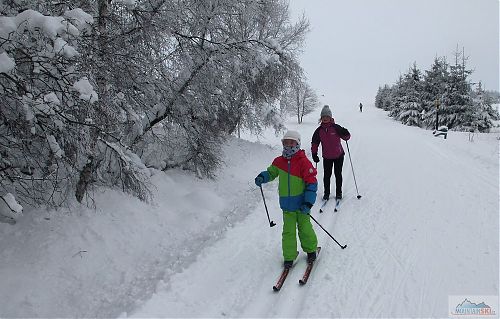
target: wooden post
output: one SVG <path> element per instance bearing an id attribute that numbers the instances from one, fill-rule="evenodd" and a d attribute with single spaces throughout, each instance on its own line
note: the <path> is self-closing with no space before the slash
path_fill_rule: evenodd
<path id="1" fill-rule="evenodd" d="M 439 104 L 440 104 L 438 99 L 435 100 L 436 112 L 436 118 L 435 129 L 437 132 L 438 128 L 438 118 L 439 108 Z"/>

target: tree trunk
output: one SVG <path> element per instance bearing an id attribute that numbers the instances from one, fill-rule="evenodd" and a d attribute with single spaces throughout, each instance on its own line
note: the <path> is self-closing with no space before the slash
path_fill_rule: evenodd
<path id="1" fill-rule="evenodd" d="M 97 45 L 98 57 L 96 73 L 97 90 L 98 94 L 97 109 L 102 116 L 97 116 L 96 111 L 90 111 L 89 114 L 92 119 L 99 122 L 96 124 L 104 124 L 107 118 L 106 114 L 107 100 L 105 71 L 103 65 L 106 59 L 107 49 L 106 51 L 107 43 L 106 37 L 107 31 L 107 21 L 111 0 L 98 0 L 98 9 L 97 28 L 98 32 L 97 39 Z M 99 136 L 98 128 L 95 127 L 91 129 L 90 139 L 90 154 L 87 163 L 83 168 L 80 173 L 79 179 L 77 183 L 75 194 L 77 201 L 81 203 L 86 192 L 88 186 L 91 181 L 92 172 L 95 167 L 94 163 L 95 151 L 96 146 Z"/>
<path id="2" fill-rule="evenodd" d="M 78 202 L 81 203 L 85 194 L 87 190 L 88 185 L 91 181 L 93 162 L 93 157 L 90 157 L 87 163 L 83 168 L 80 174 L 79 180 L 76 187 L 75 195 Z"/>

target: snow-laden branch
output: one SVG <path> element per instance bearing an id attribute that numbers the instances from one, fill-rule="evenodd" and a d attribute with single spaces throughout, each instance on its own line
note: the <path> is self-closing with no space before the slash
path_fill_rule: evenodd
<path id="1" fill-rule="evenodd" d="M 170 102 L 166 105 L 159 105 L 149 112 L 147 114 L 143 119 L 142 124 L 142 129 L 138 135 L 133 139 L 133 145 L 139 142 L 140 138 L 151 129 L 158 123 L 164 120 L 169 115 L 169 111 L 187 89 L 191 82 L 208 62 L 210 58 L 208 58 L 200 64 L 191 72 L 190 76 L 189 76 L 175 93 L 173 97 Z"/>
<path id="2" fill-rule="evenodd" d="M 84 77 L 73 84 L 73 88 L 80 93 L 80 99 L 94 103 L 98 100 L 98 95 L 89 81 L 86 77 Z"/>
<path id="3" fill-rule="evenodd" d="M 146 200 L 152 195 L 146 185 L 146 181 L 150 176 L 150 172 L 139 157 L 133 152 L 127 149 L 124 149 L 118 145 L 107 141 L 103 139 L 98 140 L 103 143 L 116 154 L 121 163 L 119 169 L 121 184 L 122 182 L 123 191 L 132 191 L 135 195 L 144 200 Z"/>
<path id="4" fill-rule="evenodd" d="M 0 53 L 0 73 L 6 73 L 14 69 L 15 65 L 16 65 L 14 59 L 9 56 L 6 52 L 2 52 L 4 53 Z"/>
<path id="5" fill-rule="evenodd" d="M 186 35 L 179 32 L 172 32 L 177 36 L 194 41 L 199 44 L 200 43 L 207 43 L 212 44 L 206 48 L 214 51 L 218 51 L 217 46 L 228 49 L 233 48 L 244 49 L 246 44 L 258 45 L 273 51 L 281 57 L 286 57 L 283 50 L 277 41 L 273 39 L 262 40 L 256 39 L 247 39 L 239 41 L 233 41 L 223 42 L 215 41 L 211 39 L 204 37 L 193 35 Z"/>
<path id="6" fill-rule="evenodd" d="M 79 36 L 81 31 L 86 30 L 89 25 L 93 23 L 93 17 L 81 10 L 80 8 L 65 12 L 65 16 L 46 16 L 35 10 L 28 9 L 13 17 L 8 17 L 6 16 L 0 17 L 0 38 L 8 39 L 10 34 L 14 32 L 24 33 L 26 31 L 34 32 L 39 31 L 49 38 L 53 40 L 60 36 L 64 37 L 67 35 Z M 74 24 L 70 22 L 72 20 Z"/>
<path id="7" fill-rule="evenodd" d="M 23 210 L 23 207 L 19 204 L 18 203 L 15 198 L 11 193 L 6 193 L 5 195 L 1 196 L 0 197 L 0 198 L 4 204 L 5 205 L 0 205 L 0 217 L 4 217 L 0 219 L 0 221 L 6 219 L 6 222 L 10 224 L 15 224 L 15 218 L 22 214 Z"/>

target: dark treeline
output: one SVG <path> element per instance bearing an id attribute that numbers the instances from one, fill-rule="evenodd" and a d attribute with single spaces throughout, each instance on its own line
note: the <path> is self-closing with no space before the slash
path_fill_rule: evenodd
<path id="1" fill-rule="evenodd" d="M 429 70 L 426 70 L 424 74 L 418 69 L 415 62 L 406 74 L 400 76 L 396 84 L 379 87 L 375 102 L 376 107 L 386 110 L 390 116 L 407 125 L 431 129 L 436 127 L 436 112 L 438 112 L 438 126 L 446 125 L 449 129 L 459 131 L 488 132 L 494 121 L 499 119 L 498 111 L 492 105 L 498 102 L 498 97 L 492 92 L 485 91 L 481 83 L 471 83 L 469 77 L 472 71 L 467 68 L 466 63 L 467 59 L 463 53 L 456 51 L 453 64 L 449 64 L 444 57 L 435 59 Z"/>

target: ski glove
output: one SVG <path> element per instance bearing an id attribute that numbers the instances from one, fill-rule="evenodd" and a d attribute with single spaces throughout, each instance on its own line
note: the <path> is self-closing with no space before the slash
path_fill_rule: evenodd
<path id="1" fill-rule="evenodd" d="M 262 187 L 261 186 L 264 182 L 264 176 L 260 174 L 255 178 L 255 183 L 258 187 Z"/>
<path id="2" fill-rule="evenodd" d="M 308 214 L 309 213 L 311 208 L 312 208 L 313 204 L 312 204 L 308 202 L 304 202 L 300 207 L 300 212 L 306 214 Z"/>
<path id="3" fill-rule="evenodd" d="M 318 156 L 317 153 L 312 153 L 312 157 L 314 162 L 317 163 L 320 161 Z"/>

